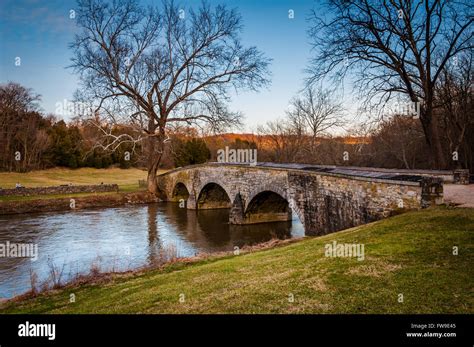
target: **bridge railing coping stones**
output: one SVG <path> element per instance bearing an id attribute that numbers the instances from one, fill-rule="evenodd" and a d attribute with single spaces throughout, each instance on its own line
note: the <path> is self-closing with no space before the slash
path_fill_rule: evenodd
<path id="1" fill-rule="evenodd" d="M 223 167 L 223 166 L 239 168 L 246 167 L 252 170 L 263 170 L 286 171 L 298 172 L 316 176 L 327 176 L 344 178 L 365 181 L 397 185 L 422 186 L 422 179 L 419 181 L 415 181 L 387 179 L 346 174 L 329 172 L 318 172 L 301 169 L 280 167 L 262 166 L 254 166 L 247 164 L 231 163 L 227 163 L 209 162 L 211 163 L 198 164 L 177 168 L 156 176 L 159 177 L 164 176 L 182 171 L 213 166 L 218 166 Z"/>

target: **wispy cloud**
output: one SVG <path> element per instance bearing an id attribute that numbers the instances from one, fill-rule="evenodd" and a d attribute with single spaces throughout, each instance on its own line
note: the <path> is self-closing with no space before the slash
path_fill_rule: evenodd
<path id="1" fill-rule="evenodd" d="M 74 31 L 75 26 L 74 21 L 69 18 L 69 10 L 74 8 L 76 2 L 72 1 L 51 1 L 47 2 L 35 0 L 2 0 L 0 7 L 0 19 L 3 24 L 1 28 L 3 35 L 17 35 L 20 33 L 42 34 L 47 33 L 56 34 Z"/>

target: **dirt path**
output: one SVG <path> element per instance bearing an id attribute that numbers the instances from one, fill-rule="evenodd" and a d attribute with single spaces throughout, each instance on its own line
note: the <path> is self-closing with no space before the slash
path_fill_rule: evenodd
<path id="1" fill-rule="evenodd" d="M 467 207 L 474 208 L 474 184 L 466 185 L 462 185 L 444 184 L 444 199 L 446 203 L 456 204 L 460 207 Z"/>

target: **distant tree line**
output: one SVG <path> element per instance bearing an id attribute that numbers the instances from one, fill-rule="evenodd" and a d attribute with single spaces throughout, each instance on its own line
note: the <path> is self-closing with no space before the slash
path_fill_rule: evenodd
<path id="1" fill-rule="evenodd" d="M 85 123 L 73 122 L 68 124 L 62 120 L 57 120 L 53 115 L 45 116 L 40 111 L 39 105 L 40 97 L 31 90 L 15 83 L 8 83 L 0 86 L 0 170 L 23 172 L 57 166 L 73 168 L 86 167 L 104 168 L 114 165 L 124 168 L 139 164 L 137 155 L 126 156 L 125 152 L 132 152 L 131 148 L 125 144 L 113 152 L 96 147 L 94 138 L 100 136 L 98 129 Z M 140 148 L 135 148 L 135 152 L 139 152 Z"/>
<path id="2" fill-rule="evenodd" d="M 171 129 L 159 168 L 171 168 L 202 163 L 216 160 L 217 151 L 226 147 L 237 149 L 258 149 L 258 161 L 395 168 L 418 169 L 431 169 L 430 150 L 425 140 L 423 130 L 419 120 L 411 116 L 399 115 L 387 117 L 369 129 L 363 127 L 352 129 L 347 136 L 332 136 L 328 129 L 345 124 L 339 116 L 341 108 L 325 91 L 313 90 L 293 99 L 293 106 L 285 118 L 269 122 L 259 128 L 256 134 L 225 134 L 204 136 L 192 127 Z M 123 142 L 116 148 L 108 148 L 102 139 L 104 132 L 118 136 L 131 131 L 127 126 L 115 125 L 109 129 L 98 119 L 94 122 L 58 120 L 52 116 L 44 116 L 39 110 L 39 97 L 31 90 L 14 83 L 0 85 L 0 170 L 21 172 L 57 166 L 73 168 L 85 167 L 106 168 L 112 166 L 145 168 L 147 159 L 140 144 Z M 446 98 L 439 118 L 450 117 L 441 128 L 443 146 L 448 169 L 467 168 L 474 172 L 474 129 L 472 115 L 472 94 L 450 80 L 438 94 Z M 451 123 L 453 119 L 458 119 L 458 125 L 454 127 Z M 456 141 L 459 133 L 463 134 L 462 141 Z"/>
<path id="3" fill-rule="evenodd" d="M 112 166 L 117 166 L 121 168 L 137 167 L 146 168 L 147 159 L 144 154 L 140 143 L 120 141 L 119 146 L 107 146 L 114 145 L 112 136 L 119 136 L 125 134 L 135 135 L 129 127 L 116 124 L 111 128 L 105 124 L 101 124 L 100 119 L 65 122 L 57 119 L 52 115 L 44 115 L 40 110 L 40 96 L 30 89 L 15 83 L 0 84 L 0 170 L 9 171 L 25 172 L 59 166 L 73 169 L 83 167 L 106 168 Z M 211 153 L 204 140 L 198 137 L 197 133 L 193 128 L 171 132 L 171 141 L 167 143 L 160 168 L 169 168 L 203 163 L 211 159 Z M 104 133 L 111 135 L 104 141 Z"/>
<path id="4" fill-rule="evenodd" d="M 315 138 L 311 135 L 302 135 L 292 125 L 288 119 L 284 119 L 270 122 L 259 129 L 259 135 L 255 137 L 258 148 L 258 160 L 262 161 L 352 166 L 359 166 L 408 169 L 433 169 L 429 147 L 425 140 L 422 127 L 418 119 L 402 115 L 395 115 L 379 122 L 372 128 L 368 129 L 363 126 L 351 130 L 349 136 L 332 136 L 328 134 L 319 136 Z M 452 146 L 447 131 L 443 133 L 441 140 L 446 163 L 445 169 L 467 168 L 474 173 L 474 127 L 471 123 L 466 125 L 465 136 L 460 145 L 456 147 Z M 456 131 L 449 127 L 449 131 Z"/>

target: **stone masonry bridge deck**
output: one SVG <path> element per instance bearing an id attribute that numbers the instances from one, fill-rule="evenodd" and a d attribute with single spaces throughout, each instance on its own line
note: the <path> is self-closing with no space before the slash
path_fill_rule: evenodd
<path id="1" fill-rule="evenodd" d="M 157 176 L 160 196 L 165 201 L 180 202 L 189 209 L 206 209 L 229 208 L 229 223 L 234 224 L 248 224 L 291 220 L 293 212 L 297 214 L 305 229 L 306 235 L 320 235 L 344 229 L 379 219 L 404 210 L 425 208 L 443 202 L 443 179 L 435 176 L 389 173 L 375 173 L 369 170 L 357 170 L 341 167 L 322 167 L 297 164 L 280 164 L 260 163 L 255 166 L 244 164 L 209 163 L 176 169 Z"/>

